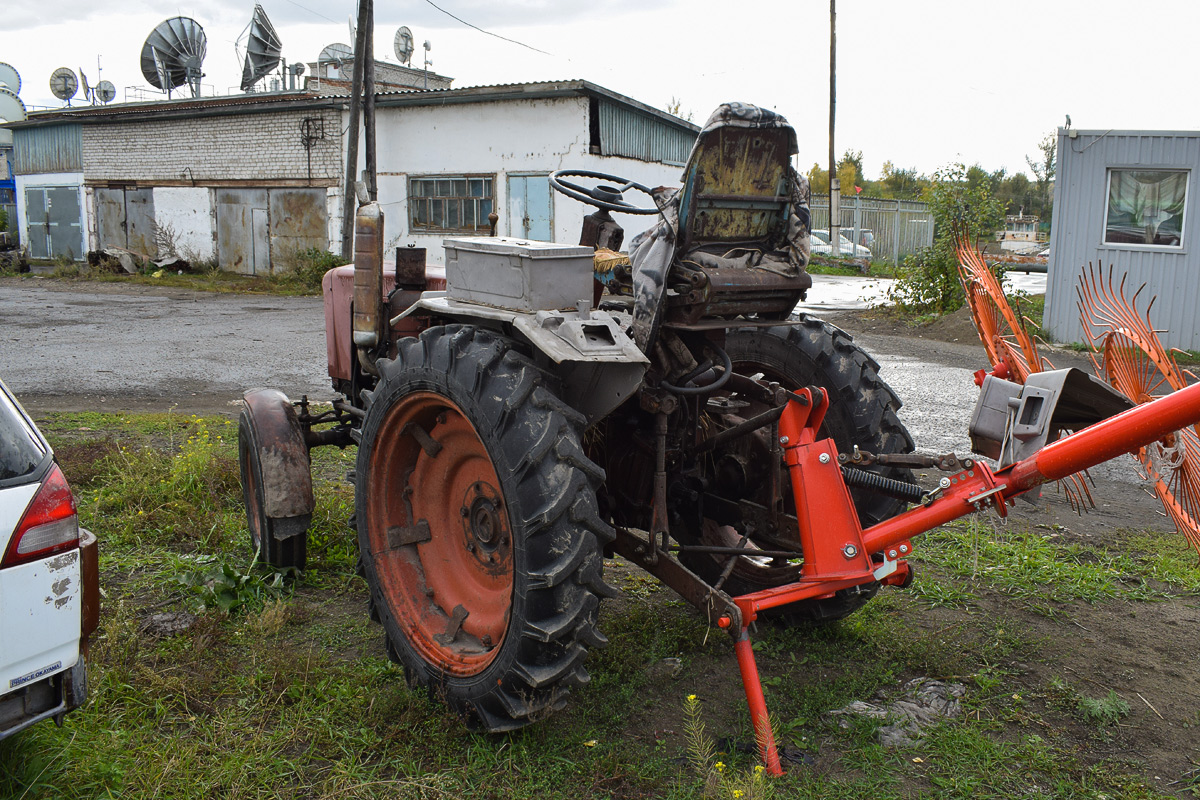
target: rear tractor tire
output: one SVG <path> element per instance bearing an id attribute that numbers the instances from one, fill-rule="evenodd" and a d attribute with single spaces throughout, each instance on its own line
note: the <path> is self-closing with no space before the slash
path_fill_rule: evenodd
<path id="1" fill-rule="evenodd" d="M 410 679 L 439 695 L 474 726 L 494 732 L 517 729 L 564 705 L 567 692 L 589 680 L 583 664 L 588 648 L 607 642 L 595 627 L 600 597 L 610 591 L 602 579 L 602 548 L 614 535 L 598 515 L 595 493 L 604 472 L 585 456 L 580 441 L 585 420 L 552 391 L 553 381 L 507 339 L 468 325 L 430 328 L 417 339 L 401 340 L 396 360 L 380 362 L 381 379 L 373 391 L 364 393 L 366 412 L 357 462 L 356 513 L 361 557 L 373 607 L 385 629 L 389 653 L 404 666 Z"/>
<path id="2" fill-rule="evenodd" d="M 817 384 L 830 395 L 830 407 L 817 436 L 833 438 L 839 452 L 851 452 L 854 446 L 875 454 L 912 452 L 913 441 L 896 414 L 902 404 L 891 388 L 878 376 L 878 364 L 843 331 L 823 321 L 801 315 L 798 325 L 730 330 L 725 346 L 737 373 L 755 375 L 793 389 Z M 771 615 L 785 623 L 822 623 L 844 618 L 863 606 L 879 590 L 876 583 L 837 592 L 829 597 L 802 601 L 782 608 Z M 737 596 L 798 580 L 800 567 L 762 559 L 740 558 L 722 588 Z M 862 527 L 866 528 L 893 516 L 905 508 L 901 501 L 854 487 L 851 491 Z M 689 541 L 718 546 L 736 546 L 740 537 L 706 519 L 685 525 L 682 533 Z M 718 580 L 726 562 L 722 557 L 703 554 L 683 554 L 682 563 L 710 582 Z M 908 470 L 892 468 L 881 472 L 888 477 L 908 481 L 913 478 Z M 750 496 L 757 502 L 767 505 L 772 498 Z M 790 485 L 786 489 L 786 503 L 791 504 Z"/>

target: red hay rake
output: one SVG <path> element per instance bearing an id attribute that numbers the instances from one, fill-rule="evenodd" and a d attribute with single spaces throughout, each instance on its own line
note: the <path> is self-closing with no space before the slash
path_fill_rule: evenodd
<path id="1" fill-rule="evenodd" d="M 1097 375 L 1139 405 L 1188 387 L 1197 377 L 1181 367 L 1163 345 L 1151 321 L 1150 312 L 1156 298 L 1151 299 L 1144 313 L 1138 313 L 1137 302 L 1145 283 L 1128 299 L 1125 292 L 1125 275 L 1114 288 L 1112 267 L 1106 273 L 1089 265 L 1081 275 L 1077 295 L 1084 331 L 1092 350 L 1090 357 Z M 1031 374 L 1053 366 L 1040 355 L 1021 318 L 1012 309 L 998 279 L 966 236 L 961 233 L 956 238 L 959 261 L 959 275 L 975 325 L 992 365 L 992 374 L 1022 384 Z M 1200 425 L 1192 424 L 1132 453 L 1177 530 L 1200 553 Z M 1062 485 L 1070 503 L 1078 511 L 1094 504 L 1083 473 L 1076 475 Z"/>
<path id="2" fill-rule="evenodd" d="M 1024 383 L 1029 374 L 1054 366 L 1038 355 L 1036 347 L 1021 318 L 1015 314 L 998 280 L 966 235 L 960 232 L 955 238 L 959 259 L 959 275 L 975 325 L 993 367 L 992 374 L 1019 383 Z"/>
<path id="3" fill-rule="evenodd" d="M 1078 303 L 1084 331 L 1092 348 L 1091 359 L 1097 374 L 1136 403 L 1141 404 L 1183 389 L 1196 380 L 1195 374 L 1179 367 L 1173 355 L 1163 346 L 1151 321 L 1150 313 L 1156 298 L 1151 298 L 1143 315 L 1137 311 L 1138 298 L 1146 287 L 1143 283 L 1130 299 L 1125 296 L 1126 274 L 1114 289 L 1111 265 L 1106 276 L 1102 264 L 1094 270 L 1090 262 L 1077 287 Z M 1200 552 L 1200 437 L 1195 426 L 1188 426 L 1138 450 L 1133 454 L 1179 532 Z"/>
<path id="4" fill-rule="evenodd" d="M 978 249 L 972 244 L 967 229 L 959 229 L 955 234 L 959 275 L 978 334 L 987 352 L 993 375 L 1024 385 L 1030 374 L 1054 368 L 1053 364 L 1037 352 L 1036 344 L 1025 325 L 1025 318 L 1015 313 L 996 275 L 987 265 Z M 1059 483 L 1060 490 L 1077 513 L 1096 506 L 1088 485 L 1089 479 L 1085 471 L 1066 478 Z M 982 384 L 983 374 L 981 370 L 976 376 L 977 386 Z"/>

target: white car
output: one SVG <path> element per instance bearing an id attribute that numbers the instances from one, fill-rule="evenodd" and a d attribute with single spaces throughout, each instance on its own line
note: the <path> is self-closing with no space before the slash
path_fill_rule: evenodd
<path id="1" fill-rule="evenodd" d="M 0 381 L 0 740 L 48 717 L 61 724 L 64 714 L 85 702 L 87 691 L 86 649 L 88 636 L 97 627 L 99 608 L 98 565 L 96 539 L 90 532 L 79 528 L 73 495 L 47 441 Z"/>
<path id="2" fill-rule="evenodd" d="M 832 255 L 832 248 L 829 230 L 817 229 L 810 232 L 811 252 L 817 254 Z M 855 245 L 843 235 L 840 235 L 840 255 L 858 258 L 870 258 L 872 254 L 869 248 L 861 245 Z"/>

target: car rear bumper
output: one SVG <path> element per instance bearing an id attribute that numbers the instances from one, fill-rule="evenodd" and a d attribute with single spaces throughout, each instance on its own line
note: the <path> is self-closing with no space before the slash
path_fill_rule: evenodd
<path id="1" fill-rule="evenodd" d="M 86 661 L 82 657 L 73 666 L 0 697 L 0 739 L 3 739 L 45 719 L 53 718 L 57 724 L 61 724 L 63 716 L 69 711 L 83 704 L 87 695 L 87 672 Z"/>

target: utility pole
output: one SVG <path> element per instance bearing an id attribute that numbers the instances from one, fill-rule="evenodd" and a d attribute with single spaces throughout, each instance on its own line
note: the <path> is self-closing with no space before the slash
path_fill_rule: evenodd
<path id="1" fill-rule="evenodd" d="M 347 158 L 343 188 L 342 244 L 341 249 L 342 258 L 349 261 L 353 258 L 353 245 L 356 203 L 356 182 L 358 170 L 358 143 L 367 52 L 366 42 L 370 27 L 371 9 L 370 0 L 358 0 L 358 22 L 354 47 L 354 63 L 350 102 L 347 150 Z"/>
<path id="2" fill-rule="evenodd" d="M 835 151 L 836 72 L 836 0 L 830 0 L 830 66 L 829 75 L 830 79 L 829 100 L 829 179 L 830 190 L 829 213 L 830 217 L 829 228 L 831 254 L 835 257 L 840 256 L 840 183 L 837 176 L 837 167 Z"/>
<path id="3" fill-rule="evenodd" d="M 376 147 L 375 102 L 376 83 L 375 78 L 373 41 L 373 0 L 362 0 L 368 5 L 365 40 L 364 108 L 365 168 L 368 195 L 371 201 L 378 201 Z"/>

